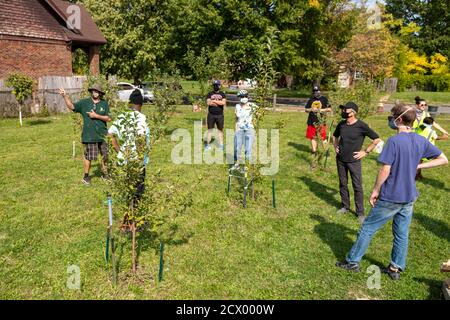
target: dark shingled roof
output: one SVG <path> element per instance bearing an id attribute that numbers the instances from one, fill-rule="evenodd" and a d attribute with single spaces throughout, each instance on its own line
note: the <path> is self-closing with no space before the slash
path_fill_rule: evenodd
<path id="1" fill-rule="evenodd" d="M 88 11 L 83 6 L 79 5 L 81 16 L 81 29 L 73 31 L 68 29 L 66 24 L 67 10 L 68 6 L 73 4 L 60 0 L 0 0 L 0 35 L 9 36 L 62 41 L 80 44 L 105 44 L 106 40 L 103 35 L 99 30 Z"/>
<path id="2" fill-rule="evenodd" d="M 83 5 L 77 4 L 79 6 L 81 15 L 81 29 L 75 31 L 68 29 L 66 25 L 64 25 L 64 30 L 68 38 L 74 42 L 81 43 L 106 44 L 106 40 L 101 32 L 93 20 L 90 14 Z M 74 4 L 61 0 L 46 0 L 47 3 L 57 12 L 60 17 L 65 22 L 68 16 L 67 9 L 70 5 L 74 5 Z"/>

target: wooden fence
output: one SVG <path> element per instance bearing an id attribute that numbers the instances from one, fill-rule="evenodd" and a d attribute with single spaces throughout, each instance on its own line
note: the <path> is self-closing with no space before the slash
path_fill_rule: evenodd
<path id="1" fill-rule="evenodd" d="M 83 83 L 87 80 L 87 76 L 73 76 L 69 77 L 51 76 L 47 76 L 38 78 L 38 87 L 36 92 L 34 92 L 33 97 L 26 100 L 22 111 L 24 115 L 40 113 L 45 105 L 50 113 L 55 113 L 68 112 L 63 99 L 59 94 L 59 88 L 65 88 L 66 92 L 70 95 L 73 101 L 75 101 L 82 97 Z M 18 117 L 19 109 L 19 104 L 12 93 L 12 89 L 5 86 L 5 81 L 0 79 L 0 118 L 13 117 Z"/>

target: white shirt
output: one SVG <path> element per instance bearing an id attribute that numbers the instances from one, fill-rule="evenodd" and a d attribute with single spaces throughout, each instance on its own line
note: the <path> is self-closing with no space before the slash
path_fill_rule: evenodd
<path id="1" fill-rule="evenodd" d="M 137 111 L 126 111 L 118 116 L 109 129 L 108 133 L 115 136 L 118 140 L 120 145 L 120 150 L 117 156 L 119 160 L 125 160 L 124 153 L 125 147 L 130 146 L 131 150 L 136 150 L 135 139 L 136 141 L 136 135 L 145 135 L 147 140 L 147 144 L 149 144 L 150 132 L 146 119 L 145 115 Z M 147 165 L 148 161 L 148 155 L 145 155 L 144 160 L 144 165 Z"/>
<path id="2" fill-rule="evenodd" d="M 253 103 L 248 102 L 245 106 L 245 108 L 240 104 L 236 105 L 235 113 L 237 118 L 237 128 L 240 129 L 246 130 L 247 129 L 254 129 L 253 122 L 253 114 L 256 110 L 257 106 Z"/>

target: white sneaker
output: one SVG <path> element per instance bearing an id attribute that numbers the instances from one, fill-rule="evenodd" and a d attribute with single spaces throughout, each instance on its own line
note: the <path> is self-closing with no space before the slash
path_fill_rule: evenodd
<path id="1" fill-rule="evenodd" d="M 240 167 L 239 163 L 234 164 L 231 168 L 230 171 L 237 171 L 241 168 Z"/>

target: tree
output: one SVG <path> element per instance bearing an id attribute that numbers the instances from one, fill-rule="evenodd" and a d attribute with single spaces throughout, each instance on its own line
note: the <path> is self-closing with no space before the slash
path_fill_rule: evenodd
<path id="1" fill-rule="evenodd" d="M 20 124 L 22 127 L 22 110 L 23 104 L 26 99 L 32 95 L 34 83 L 33 79 L 25 75 L 18 73 L 14 73 L 9 76 L 6 81 L 6 85 L 13 88 L 12 92 L 19 104 L 19 118 Z"/>
<path id="2" fill-rule="evenodd" d="M 310 84 L 313 80 L 319 80 L 328 75 L 335 75 L 337 69 L 333 61 L 334 52 L 343 48 L 350 39 L 354 32 L 358 12 L 355 7 L 350 1 L 342 0 L 333 0 L 331 1 L 287 1 L 277 2 L 275 9 L 275 24 L 280 32 L 277 39 L 276 70 L 283 74 L 293 74 L 298 76 L 302 82 Z"/>
<path id="3" fill-rule="evenodd" d="M 394 64 L 395 48 L 397 44 L 395 40 L 385 28 L 380 30 L 370 30 L 364 33 L 358 34 L 354 36 L 345 49 L 337 53 L 337 61 L 340 65 L 344 65 L 350 69 L 353 73 L 356 71 L 360 71 L 367 76 L 370 81 L 378 77 L 385 76 L 390 76 L 392 73 Z"/>
<path id="4" fill-rule="evenodd" d="M 403 20 L 404 26 L 414 23 L 421 29 L 409 35 L 406 43 L 412 48 L 420 53 L 424 53 L 430 56 L 436 53 L 440 53 L 448 58 L 450 57 L 450 3 L 446 0 L 421 1 L 415 0 L 385 0 L 387 12 L 392 14 L 395 18 Z"/>
<path id="5" fill-rule="evenodd" d="M 203 104 L 209 87 L 208 81 L 214 79 L 226 79 L 230 76 L 228 56 L 223 46 L 219 46 L 215 51 L 210 51 L 205 47 L 201 48 L 200 54 L 197 54 L 195 50 L 189 49 L 184 58 L 188 64 L 195 79 L 199 81 L 200 87 L 201 97 L 198 103 Z"/>
<path id="6" fill-rule="evenodd" d="M 341 115 L 339 107 L 340 105 L 344 105 L 350 101 L 355 102 L 359 106 L 358 115 L 358 119 L 363 119 L 372 114 L 376 112 L 378 101 L 378 97 L 376 89 L 373 84 L 366 81 L 359 81 L 354 87 L 349 89 L 345 88 L 339 88 L 329 94 L 330 100 L 332 106 L 334 106 L 335 112 L 336 117 L 339 117 L 335 120 L 341 121 L 340 115 Z"/>
<path id="7" fill-rule="evenodd" d="M 101 65 L 103 72 L 121 77 L 132 79 L 136 82 L 146 77 L 155 67 L 159 67 L 169 60 L 165 54 L 172 28 L 170 21 L 176 2 L 171 0 L 136 0 L 132 1 L 122 0 L 106 0 L 102 1 L 92 0 L 81 0 L 92 14 L 100 29 L 108 41 L 101 51 L 102 56 Z"/>
<path id="8" fill-rule="evenodd" d="M 350 0 L 327 0 L 293 1 L 258 0 L 247 1 L 231 0 L 142 0 L 131 1 L 121 0 L 78 0 L 86 5 L 108 40 L 102 51 L 102 68 L 106 73 L 136 80 L 144 78 L 155 68 L 169 73 L 174 69 L 179 69 L 183 75 L 196 77 L 191 61 L 186 60 L 186 53 L 192 51 L 193 56 L 202 57 L 202 50 L 207 50 L 209 59 L 219 56 L 221 63 L 225 62 L 231 79 L 253 78 L 257 73 L 257 66 L 261 58 L 261 45 L 265 43 L 267 34 L 271 28 L 279 31 L 278 37 L 275 41 L 274 68 L 279 73 L 296 75 L 304 81 L 316 80 L 334 72 L 332 54 L 336 50 L 341 49 L 348 41 L 353 33 L 356 16 L 355 7 Z"/>
<path id="9" fill-rule="evenodd" d="M 184 213 L 192 204 L 191 190 L 196 188 L 190 181 L 191 189 L 180 185 L 180 176 L 175 179 L 170 179 L 163 174 L 161 170 L 156 168 L 156 164 L 150 160 L 146 170 L 144 164 L 151 154 L 151 149 L 154 149 L 165 135 L 167 128 L 168 121 L 173 113 L 181 95 L 174 87 L 178 82 L 178 78 L 164 74 L 158 76 L 157 80 L 163 82 L 165 86 L 155 88 L 155 108 L 151 112 L 149 118 L 150 136 L 140 133 L 134 113 L 124 106 L 120 111 L 122 117 L 116 117 L 116 125 L 122 128 L 121 144 L 122 160 L 118 160 L 116 150 L 109 144 L 111 156 L 108 157 L 108 170 L 111 178 L 109 182 L 111 194 L 115 202 L 115 208 L 123 217 L 123 221 L 130 227 L 132 246 L 132 271 L 136 274 L 138 263 L 137 253 L 140 236 L 146 235 L 145 239 L 150 247 L 155 248 L 161 244 L 181 239 L 185 236 L 177 224 L 177 218 Z"/>

